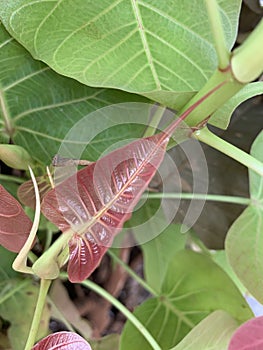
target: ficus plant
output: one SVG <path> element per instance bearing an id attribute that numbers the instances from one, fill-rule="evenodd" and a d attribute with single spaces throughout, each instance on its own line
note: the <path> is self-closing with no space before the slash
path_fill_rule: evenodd
<path id="1" fill-rule="evenodd" d="M 259 133 L 254 141 L 249 154 L 213 133 L 208 125 L 227 130 L 233 112 L 240 103 L 263 92 L 263 83 L 256 80 L 263 73 L 263 24 L 262 20 L 244 42 L 234 49 L 242 0 L 171 0 L 63 1 L 0 0 L 0 32 L 1 68 L 0 109 L 1 160 L 14 172 L 0 175 L 0 275 L 0 324 L 2 328 L 0 349 L 129 349 L 179 350 L 184 349 L 256 349 L 256 344 L 263 343 L 261 318 L 255 318 L 246 300 L 246 294 L 251 294 L 258 302 L 263 303 L 263 132 Z M 168 150 L 190 139 L 201 141 L 248 167 L 250 198 L 196 193 L 168 193 L 164 191 L 151 192 L 152 181 L 164 163 Z M 49 334 L 49 287 L 57 279 L 81 284 L 83 288 L 93 290 L 122 312 L 127 319 L 121 334 L 114 345 L 102 337 L 99 344 L 84 332 L 76 333 L 71 327 L 66 331 Z M 223 201 L 245 205 L 245 209 L 230 227 L 225 240 L 225 251 L 211 252 L 191 229 L 168 220 L 161 198 L 178 199 Z M 119 265 L 149 293 L 149 297 L 132 312 L 116 298 L 89 278 L 106 253 Z M 141 246 L 144 259 L 144 279 L 140 277 L 119 257 L 123 247 L 144 242 Z M 134 231 L 133 244 L 126 241 L 126 232 Z M 141 225 L 142 218 L 148 220 L 139 235 L 135 228 Z M 149 219 L 159 214 L 153 225 Z"/>

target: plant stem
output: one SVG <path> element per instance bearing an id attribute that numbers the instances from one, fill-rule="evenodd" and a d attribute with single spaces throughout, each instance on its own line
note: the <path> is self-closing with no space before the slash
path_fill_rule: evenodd
<path id="1" fill-rule="evenodd" d="M 230 55 L 228 51 L 226 46 L 224 32 L 220 15 L 219 7 L 217 1 L 215 0 L 205 0 L 206 4 L 208 16 L 210 23 L 214 40 L 215 48 L 217 53 L 218 61 L 218 66 L 220 70 L 223 70 L 227 68 L 229 64 L 230 60 Z"/>
<path id="2" fill-rule="evenodd" d="M 107 300 L 126 316 L 129 321 L 136 327 L 149 343 L 152 347 L 152 349 L 157 350 L 162 350 L 161 348 L 153 337 L 140 321 L 121 303 L 109 293 L 101 287 L 89 280 L 84 280 L 81 284 L 86 287 L 92 290 Z M 66 273 L 61 273 L 60 277 L 64 279 L 69 277 Z"/>
<path id="3" fill-rule="evenodd" d="M 183 193 L 148 193 L 141 196 L 142 200 L 143 198 L 160 199 L 171 199 L 192 200 L 200 200 L 211 201 L 222 202 L 238 204 L 243 205 L 247 205 L 251 204 L 251 199 L 243 197 L 231 196 L 222 195 L 208 194 Z"/>
<path id="4" fill-rule="evenodd" d="M 258 160 L 252 156 L 243 151 L 231 144 L 212 133 L 207 127 L 204 128 L 193 133 L 193 137 L 203 142 L 225 154 L 229 156 L 250 169 L 254 171 L 263 177 L 263 163 Z"/>
<path id="5" fill-rule="evenodd" d="M 48 250 L 44 252 L 38 260 L 33 264 L 32 269 L 34 273 L 38 276 L 43 279 L 55 279 L 59 276 L 60 267 L 58 263 L 58 256 L 63 250 L 74 233 L 73 229 L 69 229 L 61 234 L 57 240 L 52 244 Z"/>
<path id="6" fill-rule="evenodd" d="M 203 96 L 221 83 L 225 82 L 218 91 L 215 92 L 204 101 L 189 114 L 185 120 L 190 127 L 199 125 L 201 123 L 208 117 L 210 116 L 219 108 L 240 90 L 245 86 L 233 78 L 232 73 L 230 69 L 224 71 L 216 70 L 215 72 L 202 88 L 184 107 L 182 111 L 180 111 L 180 115 Z"/>
<path id="7" fill-rule="evenodd" d="M 42 313 L 46 300 L 47 293 L 51 283 L 51 280 L 49 280 L 41 279 L 40 286 L 37 303 L 36 306 L 35 311 L 32 322 L 29 334 L 26 345 L 24 350 L 31 350 L 34 345 L 36 339 L 39 326 L 41 319 Z"/>
<path id="8" fill-rule="evenodd" d="M 146 290 L 151 294 L 156 297 L 160 294 L 156 291 L 150 286 L 141 278 L 126 264 L 113 252 L 110 250 L 109 249 L 107 253 L 111 256 L 111 258 L 114 260 L 126 270 L 131 277 L 135 280 Z"/>
<path id="9" fill-rule="evenodd" d="M 17 177 L 9 175 L 0 174 L 0 180 L 7 181 L 16 182 L 14 183 L 22 184 L 24 183 L 24 179 Z"/>
<path id="10" fill-rule="evenodd" d="M 231 65 L 233 74 L 238 81 L 245 83 L 255 80 L 263 71 L 263 52 L 262 48 L 263 38 L 263 18 L 253 31 L 241 46 L 240 46 L 233 52 L 233 56 L 231 60 Z"/>
<path id="11" fill-rule="evenodd" d="M 159 124 L 162 117 L 165 112 L 166 108 L 162 106 L 158 106 L 157 109 L 154 114 L 149 124 L 149 125 L 144 133 L 143 137 L 148 137 L 154 135 L 155 132 Z"/>

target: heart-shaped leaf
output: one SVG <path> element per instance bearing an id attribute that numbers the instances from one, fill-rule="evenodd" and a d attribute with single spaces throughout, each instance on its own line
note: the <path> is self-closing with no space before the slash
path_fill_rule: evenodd
<path id="1" fill-rule="evenodd" d="M 154 136 L 136 141 L 110 153 L 89 166 L 79 171 L 47 193 L 42 202 L 42 212 L 50 221 L 55 223 L 63 232 L 73 225 L 75 234 L 69 243 L 70 253 L 68 268 L 69 279 L 73 282 L 79 282 L 87 278 L 99 263 L 102 257 L 110 246 L 115 235 L 120 232 L 125 221 L 129 219 L 133 209 L 145 189 L 154 175 L 164 156 L 169 137 L 166 133 L 161 133 Z"/>
<path id="2" fill-rule="evenodd" d="M 232 281 L 224 271 L 208 257 L 202 254 L 185 250 L 176 253 L 170 263 L 163 281 L 160 295 L 148 300 L 136 308 L 134 314 L 148 330 L 156 340 L 163 350 L 167 350 L 174 346 L 186 336 L 196 325 L 213 311 L 218 310 L 224 310 L 230 314 L 238 323 L 244 322 L 253 315 L 244 299 Z M 130 350 L 139 349 L 150 350 L 151 347 L 137 329 L 128 320 L 121 335 L 121 345 L 120 350 Z"/>
<path id="3" fill-rule="evenodd" d="M 67 332 L 63 332 L 55 333 L 50 335 L 43 339 L 34 346 L 32 350 L 50 350 L 54 349 L 61 350 L 92 350 L 89 344 L 81 337 L 77 334 L 72 332 Z"/>
<path id="4" fill-rule="evenodd" d="M 0 185 L 0 244 L 2 245 L 7 249 L 14 252 L 19 252 L 25 243 L 28 237 L 32 224 L 31 220 L 28 218 L 19 202 L 11 195 L 6 191 L 2 185 Z"/>

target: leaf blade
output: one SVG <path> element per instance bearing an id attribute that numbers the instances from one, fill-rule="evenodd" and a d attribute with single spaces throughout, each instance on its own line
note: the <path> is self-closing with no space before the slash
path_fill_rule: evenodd
<path id="1" fill-rule="evenodd" d="M 66 350 L 75 350 L 79 349 L 86 350 L 92 350 L 90 346 L 82 337 L 77 334 L 76 333 L 63 331 L 64 332 L 60 332 L 52 334 L 46 337 L 39 342 L 34 346 L 32 350 L 47 350 L 51 349 Z"/>
<path id="2" fill-rule="evenodd" d="M 164 132 L 151 137 L 138 140 L 110 153 L 66 180 L 45 195 L 42 204 L 42 213 L 63 231 L 67 230 L 71 225 L 75 226 L 75 234 L 71 240 L 70 249 L 69 276 L 71 281 L 78 282 L 88 277 L 97 266 L 107 249 L 111 245 L 113 238 L 122 228 L 124 222 L 130 218 L 132 210 L 139 200 L 141 195 L 154 175 L 164 156 L 169 137 Z"/>
<path id="3" fill-rule="evenodd" d="M 182 108 L 178 101 L 174 102 L 176 93 L 182 103 L 181 94 L 197 91 L 201 88 L 216 68 L 217 60 L 204 2 L 189 3 L 188 1 L 170 0 L 163 2 L 152 0 L 128 3 L 124 1 L 115 1 L 105 0 L 100 3 L 78 1 L 58 4 L 58 2 L 45 4 L 40 3 L 28 4 L 27 0 L 10 1 L 8 6 L 1 0 L 1 19 L 12 35 L 24 45 L 34 56 L 44 61 L 59 73 L 72 77 L 89 86 L 104 86 L 147 95 L 147 97 L 173 108 Z M 237 0 L 231 2 L 220 0 L 219 4 L 228 50 L 232 47 L 237 33 L 238 17 L 241 1 Z M 34 21 L 28 21 L 29 13 L 34 15 Z M 57 29 L 55 35 L 53 30 L 54 25 Z M 71 13 L 75 13 L 73 21 Z M 55 26 L 59 21 L 60 27 Z M 85 45 L 80 46 L 83 41 Z"/>
<path id="4" fill-rule="evenodd" d="M 4 246 L 7 249 L 13 252 L 19 252 L 23 246 L 27 239 L 32 225 L 32 222 L 24 212 L 22 207 L 18 201 L 6 191 L 2 185 L 0 185 L 0 224 L 1 222 L 0 231 L 0 244 Z"/>

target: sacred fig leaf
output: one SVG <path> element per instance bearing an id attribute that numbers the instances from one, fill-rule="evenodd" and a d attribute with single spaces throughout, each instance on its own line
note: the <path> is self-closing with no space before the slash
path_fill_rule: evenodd
<path id="1" fill-rule="evenodd" d="M 155 174 L 164 157 L 167 145 L 175 130 L 192 111 L 225 83 L 221 83 L 192 105 L 177 119 L 170 124 L 164 131 L 152 136 L 139 139 L 108 154 L 65 180 L 45 195 L 42 202 L 42 213 L 62 231 L 73 230 L 74 234 L 69 239 L 69 250 L 70 254 L 68 266 L 69 278 L 71 282 L 80 282 L 87 278 L 98 265 L 107 249 L 111 246 L 114 236 L 121 231 L 124 223 L 131 217 L 132 211 Z M 37 268 L 33 270 L 41 277 L 42 272 Z M 38 262 L 38 266 L 42 265 Z"/>
<path id="2" fill-rule="evenodd" d="M 229 345 L 228 350 L 261 350 L 263 347 L 263 316 L 255 318 L 248 321 L 238 328 L 235 332 L 231 340 Z"/>
<path id="3" fill-rule="evenodd" d="M 112 87 L 127 91 L 141 94 L 172 108 L 181 108 L 205 83 L 217 67 L 217 58 L 210 26 L 204 1 L 171 0 L 161 1 L 156 0 L 132 1 L 121 0 L 113 2 L 109 0 L 95 1 L 37 1 L 33 2 L 26 0 L 0 0 L 0 17 L 9 32 L 38 59 L 43 61 L 60 74 L 72 77 L 89 86 Z M 230 49 L 233 45 L 236 37 L 241 0 L 218 0 L 227 48 Z"/>
<path id="4" fill-rule="evenodd" d="M 94 160 L 100 155 L 99 151 L 107 149 L 111 144 L 120 140 L 141 137 L 148 121 L 148 115 L 140 116 L 140 121 L 143 125 L 126 124 L 119 128 L 107 128 L 107 116 L 100 114 L 88 120 L 89 126 L 86 126 L 85 135 L 80 141 L 77 134 L 75 140 L 70 139 L 64 140 L 69 131 L 81 120 L 93 112 L 104 107 L 120 103 L 132 102 L 150 102 L 145 98 L 137 95 L 109 89 L 108 90 L 88 87 L 72 79 L 61 76 L 42 63 L 33 59 L 29 53 L 7 33 L 4 27 L 0 23 L 0 53 L 1 57 L 0 76 L 0 96 L 1 100 L 0 117 L 0 140 L 4 139 L 7 144 L 11 138 L 14 144 L 23 147 L 31 156 L 34 160 L 41 164 L 49 165 L 53 156 L 57 153 L 62 142 L 67 143 L 68 148 L 72 149 L 76 142 L 82 143 L 84 148 L 88 142 L 90 134 L 94 128 L 103 131 L 106 126 L 106 132 L 90 139 L 89 148 L 82 156 L 87 159 Z M 122 111 L 122 122 L 127 121 Z"/>
<path id="5" fill-rule="evenodd" d="M 262 278 L 263 272 L 263 262 L 261 258 L 263 255 L 263 178 L 249 169 L 251 203 L 237 219 L 229 229 L 226 240 L 226 253 L 230 263 L 234 271 L 243 284 L 247 289 L 259 302 L 263 303 L 263 298 L 262 294 L 263 282 Z M 252 146 L 251 152 L 258 160 L 263 161 L 263 131 L 257 137 Z"/>
<path id="6" fill-rule="evenodd" d="M 62 350 L 92 350 L 92 349 L 86 340 L 77 334 L 72 332 L 68 332 L 62 331 L 64 332 L 60 332 L 52 334 L 43 339 L 34 346 L 32 350 L 49 350 L 53 349 Z"/>
<path id="7" fill-rule="evenodd" d="M 33 209 L 35 209 L 35 202 L 36 204 L 35 193 L 34 188 L 32 180 L 29 180 L 20 185 L 17 191 L 17 195 L 21 203 Z M 36 180 L 38 187 L 40 198 L 41 202 L 44 196 L 48 191 L 52 189 L 52 186 L 48 174 L 44 174 L 44 175 L 37 177 L 36 176 Z M 56 177 L 57 183 L 58 181 L 58 177 Z"/>
<path id="8" fill-rule="evenodd" d="M 170 262 L 178 250 L 182 250 L 185 246 L 188 235 L 181 233 L 181 225 L 174 224 L 170 224 L 167 228 L 156 237 L 148 242 L 142 245 L 141 248 L 143 252 L 144 260 L 144 272 L 146 280 L 152 288 L 153 287 L 156 291 L 160 291 L 163 280 Z"/>
<path id="9" fill-rule="evenodd" d="M 11 195 L 6 191 L 2 185 L 0 185 L 0 244 L 2 245 L 7 249 L 14 252 L 19 252 L 25 243 L 28 237 L 32 224 L 31 220 L 28 218 L 19 202 Z"/>
<path id="10" fill-rule="evenodd" d="M 228 350 L 228 345 L 232 335 L 235 330 L 238 326 L 237 322 L 225 311 L 218 310 L 214 312 L 203 320 L 187 334 L 187 336 L 176 346 L 170 350 L 224 350 Z"/>
<path id="11" fill-rule="evenodd" d="M 107 249 L 111 246 L 114 236 L 121 231 L 123 225 L 131 216 L 132 211 L 154 175 L 164 156 L 169 137 L 165 132 L 151 137 L 139 140 L 112 152 L 78 172 L 48 192 L 42 202 L 42 213 L 63 231 L 69 229 L 71 225 L 75 232 L 69 243 L 70 255 L 68 266 L 69 278 L 71 282 L 79 282 L 87 278 L 97 266 Z"/>
<path id="12" fill-rule="evenodd" d="M 245 300 L 227 274 L 208 256 L 188 250 L 184 250 L 176 253 L 170 263 L 165 275 L 159 296 L 149 299 L 135 309 L 134 314 L 152 335 L 160 346 L 162 350 L 166 350 L 170 349 L 179 343 L 195 326 L 212 312 L 218 310 L 224 310 L 240 324 L 253 316 Z M 138 330 L 134 327 L 130 321 L 127 321 L 121 336 L 121 343 L 120 350 L 130 350 L 139 349 L 150 350 L 151 346 L 147 342 Z"/>

